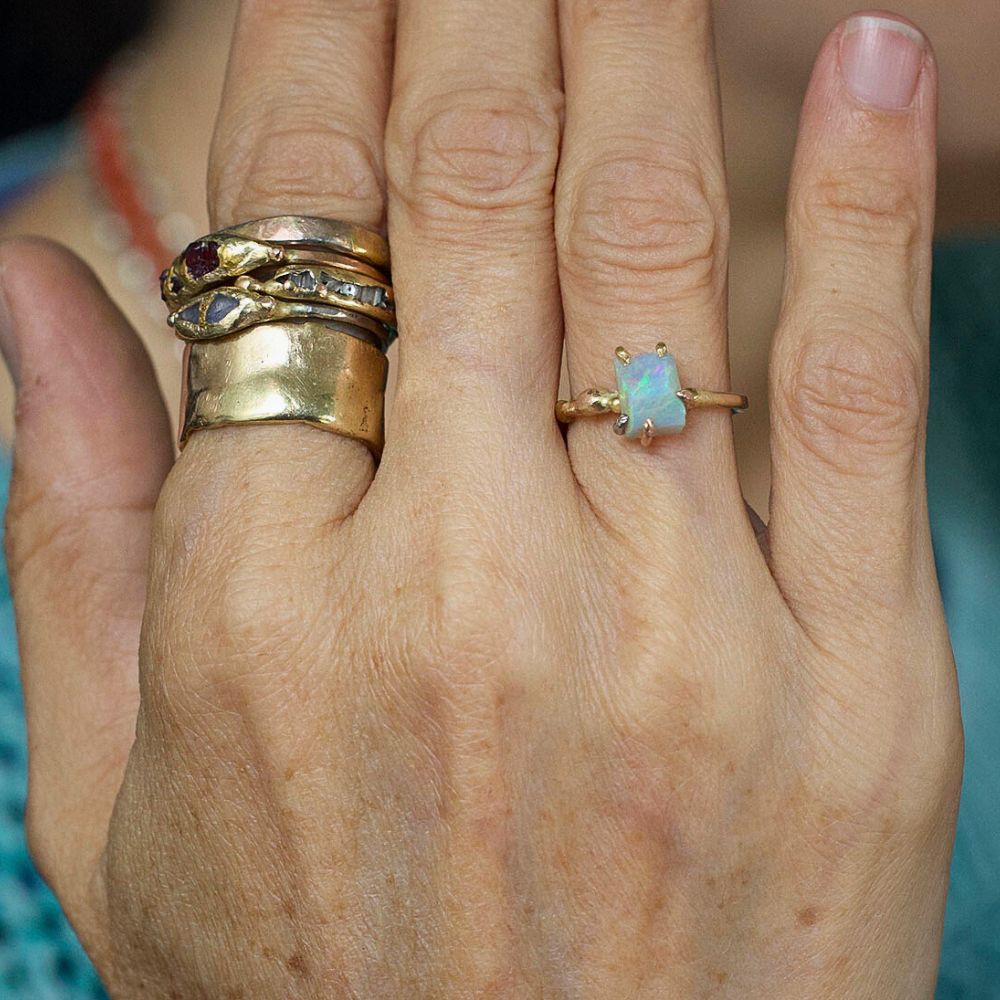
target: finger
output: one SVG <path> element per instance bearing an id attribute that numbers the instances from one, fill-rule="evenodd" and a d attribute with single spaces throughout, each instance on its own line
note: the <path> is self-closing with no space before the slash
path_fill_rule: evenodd
<path id="1" fill-rule="evenodd" d="M 6 553 L 16 612 L 29 743 L 28 839 L 38 866 L 76 923 L 90 903 L 87 887 L 106 834 L 111 810 L 134 734 L 138 696 L 136 663 L 153 505 L 173 460 L 172 432 L 149 358 L 137 337 L 83 264 L 66 250 L 40 240 L 17 239 L 0 245 L 0 330 L 4 352 L 18 387 L 13 479 L 6 517 Z"/>
<path id="2" fill-rule="evenodd" d="M 583 0 L 560 0 L 560 19 L 567 105 L 566 126 L 558 182 L 556 221 L 570 383 L 575 393 L 593 386 L 614 386 L 613 353 L 620 344 L 633 353 L 650 352 L 663 340 L 675 357 L 685 386 L 725 390 L 728 379 L 726 335 L 726 269 L 728 213 L 709 0 L 610 0 L 599 5 Z M 569 428 L 574 467 L 592 499 L 641 478 L 660 496 L 651 511 L 657 518 L 678 485 L 701 490 L 711 478 L 709 493 L 726 495 L 735 517 L 742 502 L 733 465 L 730 423 L 724 411 L 699 413 L 681 439 L 657 440 L 648 454 L 623 445 L 610 432 L 609 420 L 580 421 Z M 678 469 L 694 464 L 711 469 L 711 477 L 678 476 Z"/>
<path id="3" fill-rule="evenodd" d="M 290 0 L 277 4 L 261 0 L 245 0 L 240 6 L 209 164 L 209 208 L 214 227 L 221 227 L 271 215 L 292 214 L 315 215 L 380 229 L 384 214 L 382 143 L 388 94 L 393 20 L 391 0 L 376 0 L 361 4 L 348 0 Z M 364 445 L 304 424 L 264 426 L 234 426 L 195 433 L 183 452 L 178 470 L 184 486 L 178 490 L 190 511 L 198 510 L 205 493 L 238 491 L 253 499 L 248 523 L 257 523 L 271 512 L 300 512 L 302 521 L 311 525 L 340 519 L 353 509 L 372 476 L 373 462 Z M 218 516 L 232 525 L 233 508 Z M 228 548 L 232 537 L 219 539 Z"/>
<path id="4" fill-rule="evenodd" d="M 220 629 L 227 633 L 237 651 L 253 647 L 256 653 L 301 641 L 311 595 L 320 601 L 329 575 L 330 532 L 352 513 L 371 480 L 374 462 L 364 445 L 304 424 L 236 425 L 193 433 L 165 485 L 154 527 L 150 595 L 150 664 L 180 630 L 205 639 L 188 643 L 168 659 L 182 690 L 197 698 L 194 679 L 210 659 L 223 673 L 236 670 L 235 657 L 214 656 Z M 218 122 L 209 159 L 209 212 L 216 227 L 273 215 L 310 214 L 378 228 L 384 214 L 382 146 L 389 82 L 393 13 L 390 0 L 285 0 L 246 0 L 240 5 Z M 150 675 L 159 683 L 164 671 Z"/>
<path id="5" fill-rule="evenodd" d="M 774 574 L 796 613 L 817 635 L 838 644 L 884 628 L 898 619 L 899 602 L 912 595 L 915 566 L 930 569 L 922 462 L 927 390 L 930 256 L 934 210 L 936 74 L 932 55 L 919 31 L 907 23 L 884 15 L 848 19 L 829 39 L 821 52 L 804 108 L 789 202 L 787 269 L 783 308 L 772 360 L 773 489 L 770 530 Z"/>
<path id="6" fill-rule="evenodd" d="M 481 5 L 458 0 L 400 0 L 394 93 L 387 140 L 394 274 L 400 310 L 400 366 L 387 461 L 405 453 L 408 466 L 440 471 L 441 460 L 454 466 L 472 459 L 480 470 L 491 466 L 485 455 L 517 454 L 522 469 L 542 445 L 554 453 L 558 442 L 551 415 L 561 350 L 560 319 L 552 230 L 552 189 L 558 150 L 560 85 L 553 0 L 501 0 Z M 434 462 L 423 466 L 412 459 L 422 449 L 434 449 Z"/>

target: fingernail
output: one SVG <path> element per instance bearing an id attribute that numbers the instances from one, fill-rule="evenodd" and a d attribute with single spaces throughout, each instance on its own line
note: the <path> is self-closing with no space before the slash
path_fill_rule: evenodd
<path id="1" fill-rule="evenodd" d="M 875 15 L 857 15 L 846 22 L 842 33 L 840 51 L 841 68 L 849 91 L 860 102 L 885 110 L 903 110 L 912 105 L 923 65 L 926 43 L 923 35 L 910 24 L 887 17 Z"/>
<path id="2" fill-rule="evenodd" d="M 6 291 L 0 273 L 0 351 L 13 379 L 16 388 L 19 382 L 20 366 L 20 357 L 16 334 L 8 304 Z"/>

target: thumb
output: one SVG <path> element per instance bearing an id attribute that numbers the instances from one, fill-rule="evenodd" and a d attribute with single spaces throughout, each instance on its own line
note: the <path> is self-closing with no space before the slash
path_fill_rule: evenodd
<path id="1" fill-rule="evenodd" d="M 29 788 L 26 820 L 29 846 L 41 873 L 55 891 L 85 943 L 96 932 L 90 915 L 96 902 L 90 889 L 133 738 L 138 700 L 137 658 L 152 510 L 173 458 L 172 434 L 150 360 L 136 334 L 79 258 L 57 245 L 38 239 L 15 239 L 0 244 L 0 344 L 17 389 L 14 465 L 6 521 L 6 554 L 15 609 L 28 734 Z"/>

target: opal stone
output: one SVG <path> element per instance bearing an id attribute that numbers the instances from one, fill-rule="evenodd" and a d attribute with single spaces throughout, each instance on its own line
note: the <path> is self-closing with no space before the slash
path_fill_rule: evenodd
<path id="1" fill-rule="evenodd" d="M 671 354 L 660 355 L 655 353 L 633 355 L 630 362 L 626 363 L 616 356 L 614 363 L 622 414 L 629 418 L 624 436 L 632 438 L 642 437 L 646 420 L 651 420 L 654 426 L 654 436 L 678 434 L 685 428 L 687 411 L 683 401 L 677 394 L 681 387 L 675 360 Z"/>
<path id="2" fill-rule="evenodd" d="M 234 310 L 239 307 L 240 301 L 232 296 L 221 294 L 217 294 L 211 302 L 206 312 L 206 321 L 211 324 L 217 324 L 221 322 Z"/>

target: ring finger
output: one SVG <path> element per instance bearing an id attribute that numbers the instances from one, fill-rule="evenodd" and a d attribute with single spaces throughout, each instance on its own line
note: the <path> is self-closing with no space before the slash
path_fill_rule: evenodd
<path id="1" fill-rule="evenodd" d="M 684 386 L 725 390 L 728 378 L 726 332 L 726 268 L 728 213 L 709 0 L 612 0 L 598 5 L 580 0 L 560 0 L 567 115 L 556 201 L 556 225 L 570 383 L 574 393 L 595 386 L 614 388 L 613 353 L 620 344 L 632 352 L 649 352 L 662 340 L 675 356 Z M 605 420 L 580 421 L 572 426 L 569 441 L 575 472 L 591 499 L 608 512 L 616 507 L 611 493 L 624 485 L 650 491 L 646 508 L 659 515 L 679 488 L 720 494 L 720 485 L 735 510 L 740 503 L 726 413 L 702 413 L 684 435 L 643 452 L 613 438 Z M 714 471 L 711 478 L 677 474 L 680 467 L 695 462 Z M 695 496 L 695 507 L 706 510 L 705 496 Z"/>

